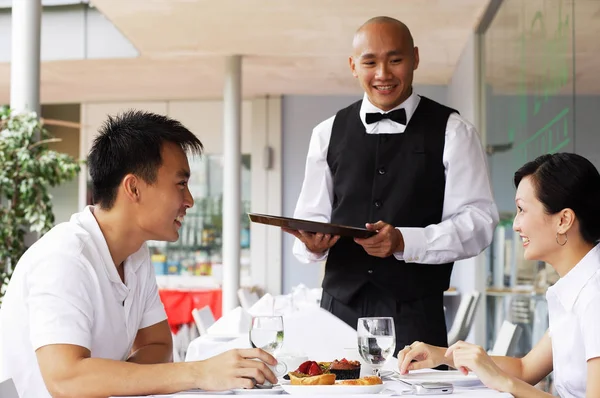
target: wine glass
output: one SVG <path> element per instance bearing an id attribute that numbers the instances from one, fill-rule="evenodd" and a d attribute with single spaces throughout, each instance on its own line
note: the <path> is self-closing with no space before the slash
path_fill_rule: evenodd
<path id="1" fill-rule="evenodd" d="M 380 376 L 380 370 L 383 366 L 388 358 L 392 355 L 395 349 L 396 341 L 395 330 L 393 318 L 389 317 L 367 317 L 358 319 L 357 331 L 358 341 L 358 349 L 361 356 L 368 364 L 372 365 L 374 375 Z"/>
<path id="2" fill-rule="evenodd" d="M 252 324 L 250 327 L 250 342 L 253 348 L 259 348 L 274 356 L 277 355 L 283 344 L 283 317 L 279 316 L 256 316 L 252 318 Z"/>
<path id="3" fill-rule="evenodd" d="M 260 348 L 273 356 L 277 355 L 283 344 L 284 329 L 283 326 L 283 316 L 253 316 L 249 334 L 250 342 L 253 348 Z M 279 363 L 274 366 L 269 366 L 273 372 L 278 377 L 283 376 L 287 371 L 287 366 L 283 363 Z M 265 381 L 264 385 L 271 385 L 269 381 Z"/>
<path id="4" fill-rule="evenodd" d="M 253 348 L 259 348 L 274 356 L 279 352 L 283 344 L 284 331 L 283 324 L 283 320 L 282 316 L 253 316 L 250 331 L 250 342 Z"/>

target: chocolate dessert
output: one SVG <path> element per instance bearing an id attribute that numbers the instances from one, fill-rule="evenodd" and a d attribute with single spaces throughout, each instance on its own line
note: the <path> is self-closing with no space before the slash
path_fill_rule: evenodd
<path id="1" fill-rule="evenodd" d="M 329 368 L 330 373 L 336 374 L 336 380 L 340 380 L 357 379 L 360 377 L 360 369 L 361 365 L 359 361 L 349 361 L 344 358 L 340 361 L 336 360 L 332 362 Z"/>

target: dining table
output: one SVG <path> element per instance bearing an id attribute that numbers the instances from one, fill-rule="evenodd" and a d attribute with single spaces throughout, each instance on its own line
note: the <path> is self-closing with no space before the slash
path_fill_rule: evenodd
<path id="1" fill-rule="evenodd" d="M 328 312 L 317 306 L 304 306 L 300 309 L 284 314 L 284 343 L 277 357 L 282 362 L 283 358 L 299 358 L 322 362 L 344 359 L 361 361 L 361 376 L 372 374 L 372 369 L 359 355 L 356 330 Z M 186 362 L 204 360 L 228 350 L 251 347 L 248 332 L 241 332 L 239 327 L 233 322 L 227 323 L 227 313 L 219 321 L 232 327 L 230 333 L 224 333 L 223 328 L 216 328 L 220 333 L 213 335 L 208 333 L 193 340 L 187 349 Z M 512 397 L 511 394 L 499 392 L 486 387 L 472 374 L 462 378 L 457 371 L 426 370 L 412 371 L 409 375 L 420 383 L 424 380 L 431 381 L 451 382 L 453 386 L 453 393 L 426 395 L 430 397 L 441 397 L 455 396 L 469 398 L 497 398 Z M 346 393 L 337 396 L 362 398 L 407 395 L 415 395 L 414 389 L 398 380 L 397 367 L 397 359 L 392 357 L 386 362 L 381 371 L 383 385 L 378 393 Z M 256 389 L 213 392 L 197 390 L 186 391 L 163 395 L 150 395 L 150 397 L 219 397 L 223 395 L 251 395 L 255 397 L 271 397 L 275 395 L 289 395 L 280 385 L 270 390 Z M 337 390 L 307 389 L 307 393 L 300 395 L 316 398 L 331 398 Z M 288 382 L 280 378 L 280 383 L 284 384 Z"/>

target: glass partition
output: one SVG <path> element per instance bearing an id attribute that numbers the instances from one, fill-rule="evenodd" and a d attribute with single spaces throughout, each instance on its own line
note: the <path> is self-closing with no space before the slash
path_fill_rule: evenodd
<path id="1" fill-rule="evenodd" d="M 504 0 L 483 37 L 483 61 L 485 104 L 485 123 L 490 169 L 495 198 L 501 215 L 501 221 L 495 234 L 488 271 L 487 310 L 488 349 L 492 346 L 502 321 L 506 319 L 521 326 L 522 334 L 512 355 L 525 355 L 549 327 L 545 292 L 558 278 L 556 272 L 547 264 L 523 260 L 520 237 L 512 231 L 512 221 L 515 215 L 513 175 L 520 166 L 542 154 L 559 152 L 575 152 L 585 156 L 600 168 L 600 135 L 598 131 L 597 115 L 600 108 L 600 79 L 597 74 L 600 66 L 600 26 L 597 22 L 600 15 L 600 1 L 589 0 Z"/>

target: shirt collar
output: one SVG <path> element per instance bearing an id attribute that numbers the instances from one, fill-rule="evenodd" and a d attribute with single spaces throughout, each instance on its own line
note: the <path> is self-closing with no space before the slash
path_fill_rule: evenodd
<path id="1" fill-rule="evenodd" d="M 394 110 L 404 108 L 406 113 L 407 123 L 408 124 L 420 101 L 420 97 L 413 91 L 412 93 L 405 101 L 389 111 L 383 111 L 371 103 L 366 93 L 364 95 L 360 110 L 360 118 L 368 133 L 373 133 L 380 123 L 380 122 L 369 124 L 366 123 L 366 113 L 388 113 Z M 389 122 L 398 127 L 399 132 L 404 132 L 406 126 L 394 122 L 390 120 Z"/>
<path id="2" fill-rule="evenodd" d="M 557 297 L 565 310 L 570 311 L 575 303 L 580 293 L 590 279 L 600 268 L 600 244 L 598 244 L 584 256 L 580 262 L 564 276 L 557 281 L 554 285 L 548 288 L 547 296 L 552 295 Z"/>
<path id="3" fill-rule="evenodd" d="M 105 238 L 93 213 L 95 206 L 87 206 L 83 211 L 72 216 L 70 221 L 80 225 L 88 232 L 95 246 L 101 255 L 102 260 L 110 280 L 115 283 L 123 283 L 118 273 L 117 268 L 114 263 Z M 133 272 L 135 274 L 143 262 L 144 256 L 144 250 L 145 244 L 142 248 L 128 257 L 124 263 L 124 268 L 126 273 Z"/>

